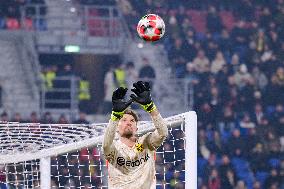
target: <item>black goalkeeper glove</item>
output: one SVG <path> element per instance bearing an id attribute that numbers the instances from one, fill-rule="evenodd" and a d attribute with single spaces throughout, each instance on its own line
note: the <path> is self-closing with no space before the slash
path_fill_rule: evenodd
<path id="1" fill-rule="evenodd" d="M 147 82 L 139 81 L 133 84 L 133 86 L 134 88 L 130 90 L 132 91 L 136 94 L 131 94 L 130 97 L 136 102 L 140 104 L 145 111 L 151 113 L 154 109 L 155 111 L 156 107 L 152 100 L 151 93 L 150 84 Z"/>
<path id="2" fill-rule="evenodd" d="M 131 99 L 127 101 L 124 101 L 124 98 L 128 89 L 126 88 L 121 87 L 119 88 L 118 88 L 113 92 L 112 101 L 113 106 L 112 111 L 111 118 L 113 121 L 117 121 L 118 120 L 123 116 L 124 112 L 129 105 L 134 101 Z"/>

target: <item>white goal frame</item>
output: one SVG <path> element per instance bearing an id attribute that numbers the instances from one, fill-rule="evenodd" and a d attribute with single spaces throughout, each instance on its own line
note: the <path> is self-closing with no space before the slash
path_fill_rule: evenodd
<path id="1" fill-rule="evenodd" d="M 51 189 L 51 157 L 81 149 L 82 148 L 90 147 L 99 144 L 101 144 L 103 140 L 103 136 L 99 135 L 91 138 L 85 138 L 76 142 L 73 142 L 35 151 L 26 152 L 6 153 L 7 154 L 0 153 L 0 164 L 16 163 L 38 159 L 40 160 L 40 175 L 41 173 L 40 183 L 41 189 Z M 195 111 L 191 111 L 170 117 L 164 119 L 169 123 L 168 127 L 174 127 L 180 125 L 184 128 L 185 134 L 185 141 L 186 139 L 185 148 L 185 188 L 188 189 L 188 188 L 192 189 L 197 188 L 197 116 Z M 142 122 L 138 126 L 138 133 L 143 134 L 155 130 L 153 126 L 150 122 Z M 20 125 L 26 126 L 29 124 L 33 126 L 36 125 L 33 123 L 11 123 L 0 123 L 0 127 L 7 129 L 9 124 L 14 126 L 13 129 L 19 132 L 23 129 Z M 96 127 L 103 132 L 107 123 L 101 124 L 96 124 Z M 41 126 L 58 126 L 58 124 L 36 124 Z M 66 124 L 70 128 L 76 127 L 76 124 Z M 7 135 L 11 131 L 7 130 Z M 60 126 L 65 126 L 61 124 Z"/>

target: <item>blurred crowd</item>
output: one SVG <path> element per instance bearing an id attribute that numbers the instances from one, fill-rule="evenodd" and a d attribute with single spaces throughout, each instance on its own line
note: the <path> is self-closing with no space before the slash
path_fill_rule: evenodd
<path id="1" fill-rule="evenodd" d="M 183 79 L 192 83 L 194 87 L 194 108 L 198 116 L 198 187 L 204 189 L 224 189 L 228 188 L 241 189 L 251 188 L 255 189 L 262 188 L 269 189 L 284 188 L 284 66 L 284 0 L 260 1 L 250 0 L 228 1 L 199 1 L 193 0 L 181 1 L 159 0 L 132 1 L 120 0 L 120 5 L 133 33 L 136 28 L 136 20 L 148 13 L 157 13 L 166 21 L 166 34 L 163 42 L 167 51 L 175 77 L 179 79 Z"/>

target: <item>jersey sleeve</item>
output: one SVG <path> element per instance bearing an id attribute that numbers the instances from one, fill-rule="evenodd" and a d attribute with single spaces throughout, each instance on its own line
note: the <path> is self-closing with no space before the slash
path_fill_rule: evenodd
<path id="1" fill-rule="evenodd" d="M 156 150 L 163 142 L 167 137 L 168 135 L 168 130 L 166 122 L 159 113 L 157 116 L 153 116 L 152 119 L 153 122 L 156 129 L 156 130 L 148 135 L 147 136 L 145 140 L 146 143 L 150 151 L 151 150 Z"/>
<path id="2" fill-rule="evenodd" d="M 105 158 L 109 163 L 113 164 L 117 151 L 117 150 L 114 145 L 114 141 L 116 130 L 118 123 L 118 121 L 115 121 L 109 120 L 109 122 L 104 134 L 103 147 L 103 153 Z"/>

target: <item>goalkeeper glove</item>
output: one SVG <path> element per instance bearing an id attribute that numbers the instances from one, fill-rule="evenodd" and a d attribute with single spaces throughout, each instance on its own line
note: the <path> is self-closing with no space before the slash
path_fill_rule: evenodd
<path id="1" fill-rule="evenodd" d="M 113 108 L 112 109 L 111 119 L 114 121 L 116 121 L 120 119 L 124 114 L 124 112 L 129 105 L 134 101 L 131 99 L 127 101 L 125 101 L 123 100 L 128 89 L 126 88 L 121 87 L 119 88 L 118 88 L 113 92 L 112 99 Z"/>
<path id="2" fill-rule="evenodd" d="M 150 113 L 156 109 L 156 107 L 152 100 L 150 90 L 150 84 L 147 82 L 139 81 L 133 84 L 133 86 L 134 88 L 130 90 L 132 91 L 136 94 L 131 94 L 130 97 L 136 102 L 140 104 L 145 111 Z"/>

